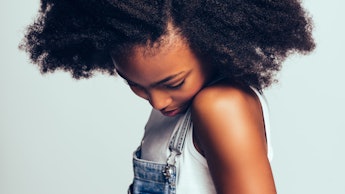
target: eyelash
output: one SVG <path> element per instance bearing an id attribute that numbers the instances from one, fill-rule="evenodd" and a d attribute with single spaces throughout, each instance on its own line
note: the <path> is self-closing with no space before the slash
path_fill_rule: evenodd
<path id="1" fill-rule="evenodd" d="M 183 81 L 182 81 L 176 85 L 171 86 L 173 85 L 165 85 L 166 88 L 171 89 L 177 89 L 181 88 L 185 81 L 184 79 Z"/>

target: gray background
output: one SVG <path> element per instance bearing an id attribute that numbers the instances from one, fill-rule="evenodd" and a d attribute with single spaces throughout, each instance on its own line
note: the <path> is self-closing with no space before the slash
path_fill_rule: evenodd
<path id="1" fill-rule="evenodd" d="M 29 64 L 25 54 L 18 51 L 17 46 L 23 34 L 24 26 L 32 21 L 38 8 L 38 0 L 1 0 L 0 7 L 1 30 L 0 43 L 1 64 L 0 69 L 0 194 L 105 194 L 124 193 L 131 180 L 131 153 L 139 143 L 150 108 L 148 104 L 131 93 L 121 79 L 101 75 L 89 80 L 74 81 L 68 74 L 62 72 L 41 76 L 36 66 Z M 345 142 L 344 93 L 345 73 L 344 61 L 345 25 L 344 0 L 305 0 L 304 4 L 315 19 L 315 36 L 318 46 L 314 53 L 308 56 L 295 55 L 285 62 L 282 72 L 278 74 L 279 83 L 265 91 L 271 110 L 271 119 L 275 156 L 272 164 L 278 192 L 282 194 L 304 194 L 345 193 L 344 177 L 345 173 L 345 158 L 344 154 Z"/>

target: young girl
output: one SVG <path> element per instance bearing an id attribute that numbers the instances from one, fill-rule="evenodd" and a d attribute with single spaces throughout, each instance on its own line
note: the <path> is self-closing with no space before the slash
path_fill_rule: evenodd
<path id="1" fill-rule="evenodd" d="M 274 75 L 280 68 L 282 61 L 292 52 L 308 53 L 315 47 L 311 34 L 310 19 L 302 8 L 299 0 L 229 0 L 225 1 L 215 0 L 178 0 L 128 0 L 124 1 L 110 0 L 41 0 L 39 18 L 29 27 L 21 48 L 29 53 L 32 62 L 37 63 L 43 73 L 61 69 L 72 73 L 74 78 L 88 78 L 96 71 L 106 72 L 112 75 L 116 73 L 126 80 L 135 94 L 145 99 L 152 105 L 153 109 L 146 126 L 143 139 L 133 158 L 134 178 L 129 193 L 146 193 L 209 194 L 213 193 L 256 194 L 270 194 L 276 192 L 270 165 L 272 154 L 266 105 L 260 93 L 274 81 Z"/>

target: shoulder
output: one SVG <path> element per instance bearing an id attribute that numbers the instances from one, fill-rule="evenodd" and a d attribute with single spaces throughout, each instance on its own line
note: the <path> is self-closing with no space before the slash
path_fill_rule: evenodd
<path id="1" fill-rule="evenodd" d="M 242 193 L 255 193 L 255 189 L 259 189 L 274 191 L 273 180 L 267 156 L 267 146 L 265 136 L 265 129 L 260 101 L 254 92 L 249 87 L 248 89 L 226 85 L 215 85 L 204 89 L 198 93 L 193 102 L 192 108 L 193 132 L 196 147 L 203 153 L 207 161 L 215 184 L 217 189 L 220 193 L 228 193 L 225 191 L 230 191 L 233 193 L 241 193 L 243 192 L 236 192 L 240 190 L 247 191 Z M 247 187 L 251 185 L 254 187 Z"/>
<path id="2" fill-rule="evenodd" d="M 193 101 L 192 108 L 193 112 L 198 115 L 213 116 L 221 116 L 225 114 L 230 118 L 231 115 L 232 119 L 235 116 L 241 116 L 241 114 L 246 114 L 250 113 L 250 115 L 242 115 L 245 116 L 258 117 L 262 118 L 262 114 L 260 101 L 254 91 L 249 88 L 244 88 L 236 86 L 232 86 L 227 84 L 220 84 L 207 87 L 200 91 L 196 96 Z"/>
<path id="3" fill-rule="evenodd" d="M 226 84 L 221 84 L 205 88 L 197 94 L 192 105 L 192 112 L 193 122 L 196 129 L 196 133 L 206 135 L 202 138 L 201 144 L 204 142 L 214 142 L 216 144 L 222 140 L 226 141 L 230 140 L 234 143 L 243 144 L 248 141 L 242 141 L 243 139 L 250 140 L 250 138 L 258 138 L 255 140 L 265 140 L 264 125 L 263 116 L 260 101 L 254 91 L 249 88 L 243 88 L 235 86 L 231 86 Z"/>

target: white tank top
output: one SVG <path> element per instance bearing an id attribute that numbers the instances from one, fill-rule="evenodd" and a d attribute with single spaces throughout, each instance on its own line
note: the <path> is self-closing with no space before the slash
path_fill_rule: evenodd
<path id="1" fill-rule="evenodd" d="M 179 194 L 191 193 L 206 194 L 216 194 L 216 192 L 208 167 L 206 159 L 195 149 L 193 142 L 193 129 L 189 129 L 186 136 L 185 143 L 182 154 L 177 157 L 177 180 L 176 193 Z M 173 117 L 167 117 L 163 115 L 158 111 L 152 110 L 150 117 L 146 125 L 144 135 L 141 146 L 141 159 L 165 164 L 170 153 L 169 146 L 170 139 L 178 121 L 186 115 L 180 115 Z M 271 144 L 270 130 L 268 108 L 266 101 L 262 95 L 253 88 L 252 88 L 257 95 L 260 101 L 262 107 L 265 127 L 268 150 L 268 158 L 271 162 L 273 155 Z"/>

